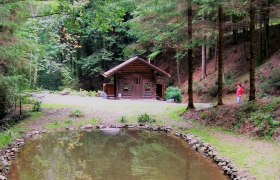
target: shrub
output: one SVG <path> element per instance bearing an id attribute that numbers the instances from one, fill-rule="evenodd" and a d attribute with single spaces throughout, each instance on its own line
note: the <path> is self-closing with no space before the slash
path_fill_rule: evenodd
<path id="1" fill-rule="evenodd" d="M 203 93 L 203 87 L 198 85 L 196 86 L 195 87 L 195 93 L 199 96 L 201 96 Z"/>
<path id="2" fill-rule="evenodd" d="M 209 89 L 210 96 L 215 97 L 218 95 L 218 87 L 219 86 L 215 85 Z"/>
<path id="3" fill-rule="evenodd" d="M 0 84 L 0 108 L 1 106 L 0 111 L 0 118 L 4 116 L 8 111 L 8 108 L 10 104 L 10 102 L 8 98 L 8 94 L 6 90 L 4 90 L 8 88 L 4 86 L 3 87 L 3 83 L 2 85 L 0 81 L 1 86 Z"/>
<path id="4" fill-rule="evenodd" d="M 137 119 L 138 119 L 138 123 L 155 123 L 156 121 L 157 120 L 150 115 L 146 113 L 143 114 L 139 115 Z"/>
<path id="5" fill-rule="evenodd" d="M 42 102 L 37 100 L 35 100 L 33 104 L 33 112 L 39 112 L 41 110 L 41 106 Z"/>
<path id="6" fill-rule="evenodd" d="M 232 85 L 230 87 L 229 85 L 226 89 L 225 87 L 226 94 L 231 94 L 236 92 L 236 88 Z"/>
<path id="7" fill-rule="evenodd" d="M 181 93 L 184 94 L 188 92 L 188 85 L 187 85 L 181 89 Z"/>
<path id="8" fill-rule="evenodd" d="M 241 107 L 244 112 L 248 113 L 256 111 L 258 108 L 256 103 L 254 102 L 247 102 L 249 103 L 245 104 Z"/>
<path id="9" fill-rule="evenodd" d="M 269 82 L 273 88 L 278 89 L 280 89 L 280 68 L 274 68 L 271 73 L 271 77 L 269 81 Z"/>
<path id="10" fill-rule="evenodd" d="M 67 119 L 69 120 L 65 120 L 64 123 L 67 124 L 72 124 L 73 122 L 74 121 Z"/>
<path id="11" fill-rule="evenodd" d="M 120 123 L 127 123 L 127 118 L 125 116 L 121 116 L 120 121 Z"/>
<path id="12" fill-rule="evenodd" d="M 280 122 L 274 120 L 270 113 L 264 113 L 257 111 L 256 112 L 252 114 L 250 118 L 248 118 L 249 122 L 250 122 L 257 126 L 258 127 L 258 131 L 257 132 L 259 136 L 263 136 L 267 138 L 268 139 L 270 139 L 273 135 L 276 129 L 276 128 L 280 127 Z"/>
<path id="13" fill-rule="evenodd" d="M 247 117 L 247 114 L 245 112 L 241 111 L 237 111 L 236 114 L 236 122 L 233 123 L 234 128 L 235 130 L 240 129 L 241 126 L 244 122 Z"/>
<path id="14" fill-rule="evenodd" d="M 6 131 L 4 132 L 0 132 L 0 148 L 2 148 L 8 144 L 10 144 L 12 141 L 13 137 L 11 133 Z"/>
<path id="15" fill-rule="evenodd" d="M 207 113 L 203 111 L 199 113 L 199 117 L 202 119 L 206 119 L 207 117 Z"/>
<path id="16" fill-rule="evenodd" d="M 181 91 L 178 87 L 174 87 L 170 86 L 172 87 L 168 87 L 165 92 L 164 98 L 166 99 L 164 100 L 173 99 L 175 100 L 173 101 L 178 103 L 182 102 L 183 97 Z"/>
<path id="17" fill-rule="evenodd" d="M 82 111 L 78 110 L 73 110 L 75 111 L 70 112 L 69 117 L 83 117 L 84 116 Z"/>
<path id="18" fill-rule="evenodd" d="M 91 97 L 96 97 L 98 93 L 95 91 L 89 91 L 88 90 L 87 95 Z"/>

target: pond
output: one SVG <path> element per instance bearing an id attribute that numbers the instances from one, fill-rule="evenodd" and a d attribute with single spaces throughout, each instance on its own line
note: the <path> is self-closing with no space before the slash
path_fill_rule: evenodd
<path id="1" fill-rule="evenodd" d="M 173 179 L 180 180 L 198 180 L 211 179 L 220 180 L 227 179 L 219 168 L 208 160 L 192 150 L 181 140 L 167 134 L 155 132 L 135 130 L 123 130 L 116 133 L 108 131 L 94 131 L 90 132 L 82 131 L 76 131 L 58 132 L 46 134 L 29 141 L 21 148 L 16 160 L 12 164 L 8 179 L 15 180 L 30 180 L 34 179 L 57 180 L 68 179 L 66 180 L 77 179 L 84 179 L 89 180 L 93 179 L 144 180 L 150 179 L 161 180 L 169 180 Z"/>

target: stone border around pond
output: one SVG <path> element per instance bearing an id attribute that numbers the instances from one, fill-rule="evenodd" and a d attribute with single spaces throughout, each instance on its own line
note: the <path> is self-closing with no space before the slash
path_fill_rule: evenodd
<path id="1" fill-rule="evenodd" d="M 231 161 L 223 157 L 219 156 L 217 151 L 209 144 L 204 142 L 199 138 L 191 134 L 183 134 L 178 132 L 174 132 L 171 127 L 155 127 L 149 126 L 145 124 L 131 125 L 113 125 L 109 126 L 101 125 L 94 126 L 90 124 L 85 125 L 79 128 L 65 128 L 70 131 L 75 130 L 79 130 L 92 131 L 93 129 L 116 128 L 123 128 L 134 129 L 155 131 L 159 131 L 172 134 L 173 135 L 184 140 L 194 151 L 196 151 L 205 157 L 209 158 L 213 162 L 223 171 L 225 175 L 234 180 L 252 180 L 256 178 L 248 176 L 246 173 L 239 171 Z M 24 134 L 21 138 L 15 140 L 9 145 L 5 148 L 1 150 L 0 163 L 0 180 L 7 180 L 6 177 L 10 169 L 11 161 L 15 159 L 16 155 L 19 151 L 20 147 L 25 144 L 25 140 L 29 139 L 37 135 L 44 134 L 48 132 L 44 130 L 42 131 L 38 131 L 34 130 Z"/>

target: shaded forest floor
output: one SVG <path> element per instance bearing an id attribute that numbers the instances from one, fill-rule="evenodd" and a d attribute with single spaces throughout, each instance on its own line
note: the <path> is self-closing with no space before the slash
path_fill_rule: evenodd
<path id="1" fill-rule="evenodd" d="M 272 141 L 267 141 L 252 137 L 245 134 L 242 135 L 238 133 L 218 127 L 214 124 L 208 125 L 202 121 L 198 120 L 193 117 L 181 117 L 186 111 L 186 104 L 176 104 L 150 100 L 109 100 L 93 97 L 64 96 L 49 94 L 36 95 L 43 101 L 41 112 L 31 112 L 30 117 L 11 128 L 10 131 L 16 134 L 22 131 L 41 130 L 45 129 L 51 131 L 64 130 L 66 127 L 71 128 L 77 128 L 87 124 L 98 125 L 102 124 L 107 125 L 137 124 L 137 120 L 140 114 L 147 113 L 157 121 L 151 124 L 153 126 L 171 126 L 174 130 L 186 133 L 190 133 L 196 135 L 216 148 L 221 155 L 232 160 L 237 167 L 247 172 L 258 179 L 278 179 L 280 176 L 280 168 L 279 164 L 280 158 L 280 143 Z M 211 106 L 210 104 L 195 104 L 197 108 L 203 111 Z M 31 106 L 25 106 L 26 111 L 31 109 Z M 77 117 L 69 117 L 73 115 Z"/>
<path id="2" fill-rule="evenodd" d="M 224 85 L 223 83 L 224 88 L 223 99 L 225 104 L 234 104 L 236 101 L 235 93 L 237 84 L 241 83 L 244 89 L 244 101 L 248 100 L 249 88 L 249 63 L 248 59 L 249 53 L 249 41 L 240 33 L 238 40 L 238 44 L 234 44 L 234 40 L 231 35 L 227 36 L 226 40 L 224 43 Z M 256 95 L 258 99 L 265 98 L 269 96 L 280 96 L 280 90 L 277 84 L 278 88 L 273 87 L 273 83 L 271 83 L 271 78 L 278 76 L 278 79 L 275 79 L 275 82 L 280 81 L 280 47 L 279 43 L 280 39 L 280 25 L 270 26 L 270 39 L 268 48 L 269 52 L 269 58 L 260 58 L 258 54 L 256 57 Z M 194 82 L 193 87 L 195 102 L 210 102 L 217 103 L 217 61 L 215 48 L 209 48 L 209 56 L 206 61 L 206 78 L 202 79 L 201 54 L 201 48 L 196 48 L 194 52 L 194 71 L 193 78 Z M 161 53 L 157 59 L 153 61 L 154 64 L 170 73 L 172 77 L 170 80 L 170 84 L 174 84 L 180 88 L 184 96 L 184 102 L 188 102 L 188 96 L 187 92 L 188 86 L 188 78 L 187 59 L 185 58 L 180 61 L 179 71 L 181 84 L 178 83 L 175 53 L 176 52 Z M 259 52 L 259 44 L 256 44 L 257 51 Z"/>

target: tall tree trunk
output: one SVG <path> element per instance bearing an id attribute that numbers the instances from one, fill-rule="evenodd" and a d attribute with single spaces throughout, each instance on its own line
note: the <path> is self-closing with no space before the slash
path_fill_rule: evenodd
<path id="1" fill-rule="evenodd" d="M 206 77 L 206 50 L 205 45 L 202 45 L 202 51 L 201 49 L 202 53 L 202 79 L 205 79 Z"/>
<path id="2" fill-rule="evenodd" d="M 20 84 L 19 91 L 19 114 L 21 117 L 22 113 L 22 91 L 21 86 Z"/>
<path id="3" fill-rule="evenodd" d="M 180 72 L 180 60 L 178 56 L 176 56 L 176 67 L 177 75 L 178 85 L 180 86 L 181 85 Z"/>
<path id="4" fill-rule="evenodd" d="M 236 27 L 234 26 L 232 31 L 233 33 L 233 39 L 234 37 L 233 41 L 236 46 L 238 43 L 238 29 L 234 28 Z M 232 23 L 235 24 L 236 23 L 236 19 L 234 15 L 231 16 L 232 20 Z"/>
<path id="5" fill-rule="evenodd" d="M 81 65 L 82 64 L 78 63 L 76 65 L 76 74 L 78 79 L 81 79 L 82 77 L 82 70 Z M 81 48 L 80 47 L 76 49 L 76 58 L 77 62 L 79 62 L 81 58 Z M 81 42 L 79 38 L 78 43 L 78 45 L 81 46 Z"/>
<path id="6" fill-rule="evenodd" d="M 249 101 L 254 101 L 255 99 L 255 90 L 256 92 L 255 85 L 255 68 L 256 64 L 255 55 L 255 42 L 256 44 L 255 37 L 255 4 L 255 0 L 251 0 L 250 5 L 250 88 L 249 97 Z"/>
<path id="7" fill-rule="evenodd" d="M 34 68 L 33 84 L 33 88 L 35 88 L 37 84 L 38 72 L 38 66 L 37 61 Z"/>
<path id="8" fill-rule="evenodd" d="M 215 46 L 215 72 L 217 70 L 217 66 L 218 58 L 217 54 L 218 48 L 218 43 L 216 43 Z"/>
<path id="9" fill-rule="evenodd" d="M 187 54 L 188 58 L 188 99 L 189 97 L 188 105 L 188 109 L 194 109 L 193 96 L 193 60 L 192 53 L 193 55 L 193 50 L 192 48 L 188 48 Z M 188 42 L 190 46 L 192 43 L 192 10 L 191 1 L 189 0 L 188 3 L 188 11 L 187 9 L 188 15 L 188 30 L 187 28 L 188 36 Z"/>
<path id="10" fill-rule="evenodd" d="M 206 47 L 206 60 L 209 60 L 211 56 L 211 48 L 210 47 Z M 207 71 L 207 66 L 206 69 Z M 208 40 L 208 39 L 207 38 L 207 40 Z"/>
<path id="11" fill-rule="evenodd" d="M 263 36 L 264 32 L 263 32 L 264 30 L 262 24 L 263 26 L 263 15 L 262 11 L 263 13 L 263 8 L 261 8 L 261 13 L 259 23 L 259 55 L 258 53 L 259 58 L 263 59 L 263 54 L 264 54 L 263 50 L 264 52 L 263 45 Z"/>
<path id="12" fill-rule="evenodd" d="M 270 13 L 270 0 L 266 0 L 265 3 L 265 9 L 264 22 L 264 26 L 265 30 L 264 32 L 265 48 L 265 55 L 267 59 L 269 56 L 269 29 Z"/>
<path id="13" fill-rule="evenodd" d="M 201 76 L 202 74 L 202 79 L 205 79 L 206 77 L 206 48 L 205 44 L 203 44 L 201 50 L 201 54 L 202 58 L 201 56 L 202 66 L 202 72 Z M 204 41 L 206 41 L 206 37 L 204 35 L 203 40 Z M 202 21 L 206 20 L 205 19 L 204 15 L 202 18 Z"/>
<path id="14" fill-rule="evenodd" d="M 218 10 L 218 27 L 219 31 L 218 46 L 218 103 L 216 104 L 221 105 L 223 104 L 223 98 L 222 100 L 223 92 L 223 9 L 222 5 L 219 5 Z"/>

